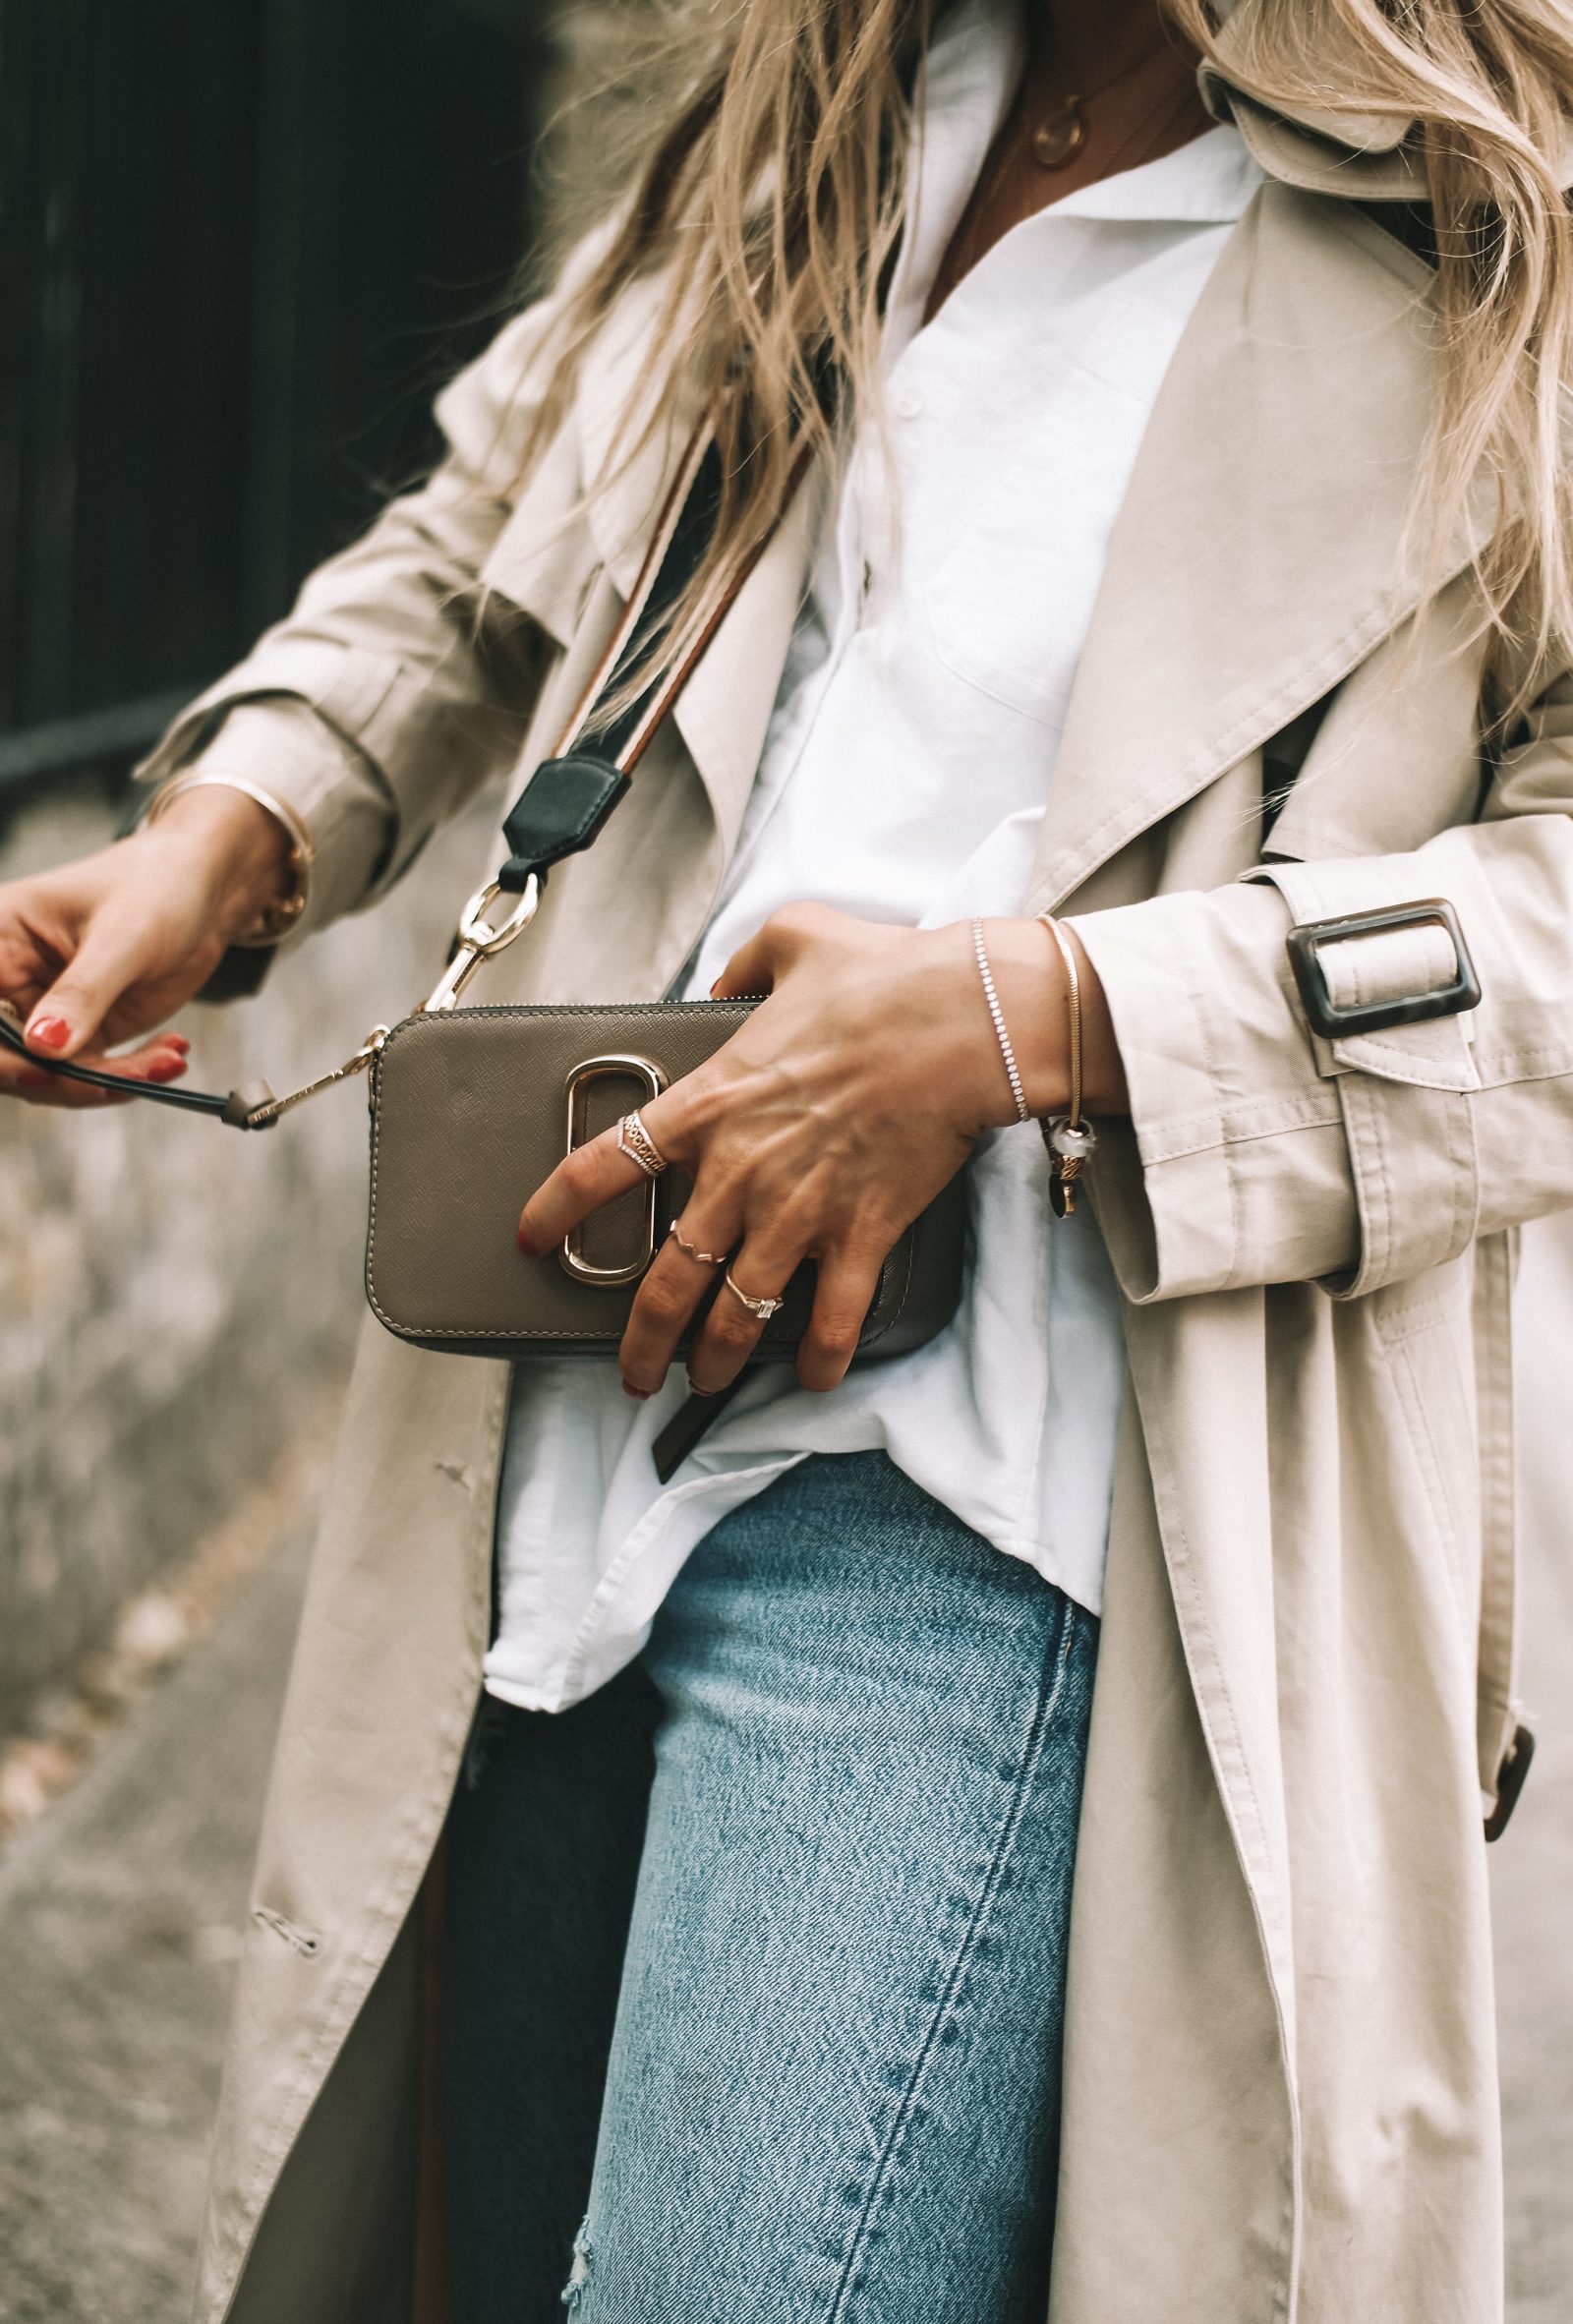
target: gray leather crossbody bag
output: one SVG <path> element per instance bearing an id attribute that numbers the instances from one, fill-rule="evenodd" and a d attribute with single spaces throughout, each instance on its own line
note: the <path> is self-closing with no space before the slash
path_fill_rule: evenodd
<path id="1" fill-rule="evenodd" d="M 537 767 L 503 821 L 509 858 L 468 903 L 446 971 L 428 1001 L 392 1028 L 378 1027 L 354 1057 L 308 1086 L 276 1098 L 263 1083 L 222 1094 L 149 1083 L 26 1052 L 29 1062 L 83 1082 L 207 1114 L 244 1130 L 263 1130 L 315 1092 L 364 1073 L 370 1076 L 371 1167 L 365 1285 L 374 1313 L 395 1336 L 433 1351 L 497 1357 L 611 1355 L 618 1346 L 639 1282 L 689 1189 L 675 1166 L 603 1207 L 549 1255 L 525 1259 L 514 1244 L 520 1208 L 565 1154 L 709 1059 L 756 1005 L 746 1001 L 460 1008 L 468 978 L 528 929 L 552 865 L 592 844 L 629 785 L 630 776 L 748 574 L 744 566 L 692 624 L 675 652 L 653 653 L 676 595 L 700 563 L 720 510 L 721 459 L 707 430 L 695 438 L 676 479 L 618 631 L 555 753 Z M 907 1230 L 885 1261 L 854 1362 L 904 1353 L 932 1339 L 954 1315 L 961 1294 L 966 1194 L 958 1177 Z M 814 1269 L 805 1263 L 764 1329 L 760 1357 L 788 1359 L 808 1325 Z M 722 1401 L 706 1398 L 666 1430 L 656 1465 L 669 1475 Z M 23 1049 L 17 1013 L 0 1001 L 0 1042 Z"/>

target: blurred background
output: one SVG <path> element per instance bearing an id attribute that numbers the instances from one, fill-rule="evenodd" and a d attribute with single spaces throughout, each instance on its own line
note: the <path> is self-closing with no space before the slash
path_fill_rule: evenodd
<path id="1" fill-rule="evenodd" d="M 640 96 L 625 51 L 640 0 L 0 0 L 0 879 L 101 843 L 125 812 L 127 772 L 173 713 L 287 606 L 298 580 L 432 457 L 431 393 L 488 335 L 598 196 L 608 121 Z M 0 2320 L 156 2324 L 183 2315 L 228 1987 L 245 1910 L 249 1861 L 320 1477 L 360 1315 L 366 1116 L 345 1092 L 250 1140 L 146 1107 L 76 1118 L 12 1107 L 0 1115 Z M 1573 1569 L 1568 1534 L 1573 1368 L 1573 1233 L 1556 1223 L 1525 1238 L 1528 1687 L 1542 1740 L 1523 1807 L 1492 1862 L 1498 1899 L 1513 2324 L 1573 2324 Z M 249 1003 L 188 1013 L 196 1083 L 220 1086 L 261 1072 L 280 1087 L 333 1060 L 431 982 L 477 850 L 472 827 L 434 846 L 388 906 L 307 946 Z"/>

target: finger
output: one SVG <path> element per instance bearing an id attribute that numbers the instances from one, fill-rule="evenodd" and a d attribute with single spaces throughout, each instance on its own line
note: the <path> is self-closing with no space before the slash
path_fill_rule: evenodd
<path id="1" fill-rule="evenodd" d="M 758 997 L 767 995 L 773 988 L 777 971 L 772 950 L 767 944 L 765 932 L 762 931 L 732 955 L 711 988 L 710 997 L 715 1000 Z"/>
<path id="2" fill-rule="evenodd" d="M 771 992 L 778 978 L 799 955 L 811 931 L 812 921 L 820 906 L 788 906 L 773 914 L 760 930 L 733 954 L 711 989 L 712 999 L 757 997 Z"/>
<path id="3" fill-rule="evenodd" d="M 106 1052 L 83 1052 L 71 1062 L 82 1067 L 121 1075 L 134 1078 L 173 1078 L 169 1069 L 187 1062 L 191 1042 L 185 1034 L 164 1030 L 144 1040 L 136 1049 L 112 1055 Z M 0 1050 L 0 1088 L 20 1081 L 30 1086 L 40 1081 L 53 1086 L 69 1086 L 64 1077 L 48 1071 L 42 1063 L 34 1064 L 29 1056 L 17 1054 L 8 1045 Z"/>
<path id="4" fill-rule="evenodd" d="M 90 919 L 76 956 L 31 1009 L 26 1028 L 29 1045 L 43 1055 L 68 1060 L 81 1055 L 120 996 L 145 972 L 147 965 L 147 934 L 145 920 L 104 910 Z"/>
<path id="5" fill-rule="evenodd" d="M 689 1357 L 688 1374 L 691 1385 L 699 1394 L 715 1394 L 731 1384 L 756 1350 L 769 1318 L 753 1313 L 742 1294 L 757 1300 L 779 1299 L 800 1256 L 782 1258 L 756 1238 L 745 1242 L 726 1273 Z"/>
<path id="6" fill-rule="evenodd" d="M 0 1056 L 0 1091 L 59 1110 L 90 1110 L 130 1102 L 124 1094 L 88 1087 L 16 1056 Z M 180 1078 L 188 1069 L 188 1042 L 184 1035 L 168 1034 L 155 1037 L 131 1054 L 114 1056 L 85 1053 L 73 1062 L 134 1081 L 144 1081 L 161 1085 Z"/>
<path id="7" fill-rule="evenodd" d="M 625 1389 L 640 1401 L 662 1388 L 683 1332 L 688 1328 L 696 1309 L 717 1284 L 717 1263 L 694 1256 L 693 1251 L 726 1251 L 730 1239 L 711 1218 L 700 1224 L 700 1205 L 690 1201 L 678 1232 L 691 1249 L 685 1251 L 675 1233 L 670 1233 L 639 1287 L 620 1347 L 619 1363 Z"/>
<path id="8" fill-rule="evenodd" d="M 0 1093 L 31 1105 L 57 1110 L 86 1111 L 132 1102 L 129 1096 L 95 1089 L 71 1082 L 44 1070 L 19 1061 L 0 1070 Z"/>
<path id="9" fill-rule="evenodd" d="M 14 1086 L 14 1093 L 26 1103 L 49 1110 L 72 1111 L 90 1111 L 132 1103 L 131 1093 L 109 1092 L 63 1080 L 40 1070 L 30 1075 L 25 1068 L 23 1075 Z"/>
<path id="10" fill-rule="evenodd" d="M 796 1374 L 803 1388 L 823 1392 L 840 1384 L 857 1351 L 860 1334 L 877 1292 L 885 1253 L 845 1249 L 821 1258 L 810 1323 L 797 1352 Z"/>
<path id="11" fill-rule="evenodd" d="M 572 1227 L 599 1208 L 643 1183 L 646 1173 L 617 1144 L 618 1124 L 570 1152 L 524 1206 L 517 1233 L 518 1248 L 527 1256 L 541 1256 L 562 1241 Z M 692 1104 L 686 1089 L 672 1088 L 638 1109 L 646 1133 L 666 1160 L 689 1162 L 687 1147 L 680 1135 L 680 1124 Z"/>
<path id="12" fill-rule="evenodd" d="M 518 1249 L 527 1256 L 540 1256 L 561 1243 L 572 1228 L 600 1207 L 645 1182 L 645 1172 L 617 1147 L 615 1127 L 575 1149 L 554 1170 L 522 1210 L 517 1235 Z"/>

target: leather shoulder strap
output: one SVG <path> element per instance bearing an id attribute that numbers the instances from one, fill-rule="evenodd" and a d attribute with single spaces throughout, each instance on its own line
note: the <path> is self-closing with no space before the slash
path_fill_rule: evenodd
<path id="1" fill-rule="evenodd" d="M 721 456 L 709 426 L 695 436 L 675 477 L 621 621 L 553 756 L 538 765 L 503 821 L 510 855 L 495 877 L 501 890 L 520 895 L 532 876 L 542 881 L 553 864 L 591 845 L 627 789 L 631 774 L 691 674 L 775 531 L 774 526 L 734 567 L 675 640 L 669 634 L 672 608 L 700 568 L 716 535 L 724 490 Z M 789 505 L 809 463 L 805 449 L 792 467 L 777 525 Z"/>
<path id="2" fill-rule="evenodd" d="M 630 776 L 771 538 L 768 531 L 674 641 L 669 635 L 671 610 L 704 560 L 719 520 L 725 480 L 712 427 L 696 433 L 673 479 L 633 592 L 612 639 L 553 756 L 538 765 L 503 821 L 510 853 L 496 880 L 500 888 L 520 895 L 532 876 L 542 882 L 551 865 L 592 843 L 627 787 Z M 266 1128 L 301 1097 L 365 1070 L 379 1045 L 380 1027 L 354 1057 L 307 1088 L 277 1100 L 264 1082 L 224 1094 L 146 1080 L 37 1054 L 26 1048 L 22 1019 L 10 1004 L 0 999 L 0 1044 L 26 1059 L 29 1065 L 87 1086 L 212 1116 L 239 1128 Z M 809 462 L 805 450 L 791 471 L 782 512 L 788 506 Z"/>

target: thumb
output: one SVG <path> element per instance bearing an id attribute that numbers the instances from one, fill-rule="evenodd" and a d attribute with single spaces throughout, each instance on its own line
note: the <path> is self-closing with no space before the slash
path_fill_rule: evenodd
<path id="1" fill-rule="evenodd" d="M 750 939 L 732 955 L 711 988 L 711 998 L 716 1000 L 759 997 L 773 989 L 777 965 L 766 928 Z"/>
<path id="2" fill-rule="evenodd" d="M 146 970 L 148 946 L 146 925 L 136 925 L 102 910 L 88 922 L 76 955 L 51 987 L 37 1000 L 25 1028 L 29 1046 L 45 1055 L 64 1061 L 87 1047 L 115 1004 Z"/>
<path id="3" fill-rule="evenodd" d="M 795 957 L 801 952 L 806 932 L 797 923 L 802 907 L 790 907 L 774 913 L 757 933 L 733 954 L 710 990 L 712 999 L 753 998 L 772 992 L 779 977 L 790 967 Z"/>

